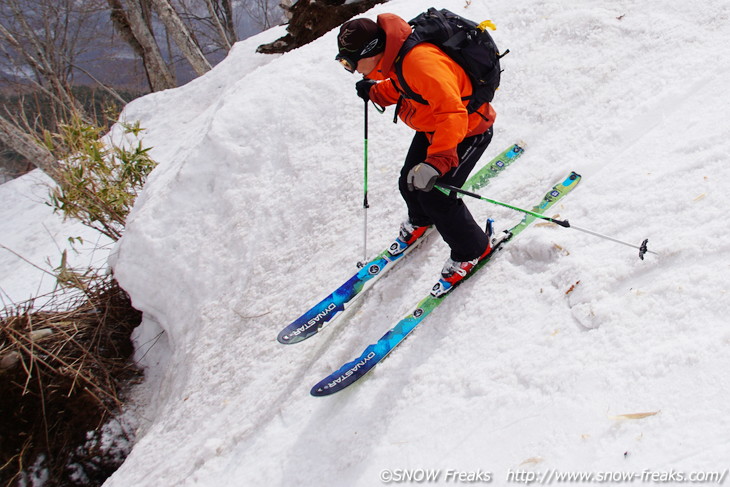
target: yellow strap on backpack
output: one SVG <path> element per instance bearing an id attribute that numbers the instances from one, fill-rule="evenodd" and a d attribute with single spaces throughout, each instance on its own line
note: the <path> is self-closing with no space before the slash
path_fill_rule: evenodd
<path id="1" fill-rule="evenodd" d="M 482 22 L 476 27 L 482 31 L 484 31 L 488 28 L 493 31 L 497 30 L 496 29 L 496 26 L 492 20 L 486 20 Z"/>

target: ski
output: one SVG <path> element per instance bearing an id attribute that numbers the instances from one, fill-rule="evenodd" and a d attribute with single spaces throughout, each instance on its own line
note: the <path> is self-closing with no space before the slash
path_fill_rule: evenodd
<path id="1" fill-rule="evenodd" d="M 401 253 L 394 255 L 390 254 L 390 247 L 381 252 L 333 292 L 319 302 L 279 332 L 277 339 L 281 344 L 292 344 L 300 342 L 318 333 L 322 327 L 331 322 L 336 318 L 359 297 L 399 261 L 420 244 L 432 232 L 431 228 L 425 234 Z M 524 151 L 524 143 L 519 142 L 510 146 L 494 158 L 468 179 L 463 188 L 469 190 L 474 190 L 482 188 L 488 184 L 490 179 L 499 174 L 521 156 Z"/>
<path id="2" fill-rule="evenodd" d="M 448 293 L 437 297 L 431 294 L 422 299 L 416 306 L 414 311 L 401 320 L 375 343 L 368 346 L 359 357 L 352 361 L 347 363 L 315 385 L 310 392 L 312 396 L 326 396 L 337 392 L 351 385 L 370 371 L 410 334 L 428 315 L 442 303 L 444 299 L 454 292 L 454 287 Z M 532 211 L 541 214 L 570 192 L 579 182 L 582 177 L 573 171 L 571 174 L 547 192 L 541 201 Z M 456 287 L 472 276 L 490 260 L 508 242 L 512 240 L 529 226 L 537 217 L 526 214 L 520 222 L 495 239 L 493 251 L 479 263 L 477 267 L 463 280 L 458 283 Z"/>

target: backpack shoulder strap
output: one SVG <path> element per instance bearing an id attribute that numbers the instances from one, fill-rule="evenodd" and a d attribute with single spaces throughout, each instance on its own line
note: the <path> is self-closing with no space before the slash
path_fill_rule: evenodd
<path id="1" fill-rule="evenodd" d="M 415 92 L 411 88 L 407 83 L 403 74 L 403 61 L 405 56 L 417 45 L 422 42 L 416 34 L 412 34 L 406 39 L 397 56 L 394 63 L 394 68 L 397 78 L 394 84 L 401 94 L 401 96 L 415 101 L 422 104 L 428 104 L 428 102 Z"/>

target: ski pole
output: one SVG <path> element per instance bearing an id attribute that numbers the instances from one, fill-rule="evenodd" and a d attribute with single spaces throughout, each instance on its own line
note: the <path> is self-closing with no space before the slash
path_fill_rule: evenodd
<path id="1" fill-rule="evenodd" d="M 362 267 L 368 262 L 367 245 L 367 211 L 369 207 L 368 198 L 368 101 L 365 99 L 364 108 L 364 182 L 363 213 L 364 217 L 363 228 L 363 260 L 358 263 L 358 267 Z"/>
<path id="2" fill-rule="evenodd" d="M 643 260 L 644 256 L 647 252 L 653 254 L 660 255 L 656 252 L 647 249 L 648 239 L 644 239 L 641 245 L 638 246 L 597 232 L 570 224 L 568 220 L 561 220 L 549 217 L 533 211 L 520 208 L 512 205 L 488 198 L 478 194 L 447 184 L 439 184 L 438 187 L 478 199 L 486 201 L 493 204 L 509 208 L 526 214 L 558 225 L 566 228 L 570 228 L 621 244 L 634 248 L 639 249 L 639 257 Z"/>

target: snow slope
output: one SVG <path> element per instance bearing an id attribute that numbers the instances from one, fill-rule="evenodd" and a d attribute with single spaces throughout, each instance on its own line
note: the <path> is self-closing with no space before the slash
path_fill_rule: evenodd
<path id="1" fill-rule="evenodd" d="M 281 36 L 281 27 L 240 43 L 215 70 L 181 88 L 147 96 L 131 104 L 123 115 L 147 128 L 145 142 L 159 163 L 135 209 L 114 258 L 115 274 L 146 316 L 137 336 L 138 356 L 148 367 L 148 379 L 139 393 L 141 427 L 135 448 L 107 486 L 379 486 L 383 469 L 441 469 L 440 483 L 448 483 L 444 471 L 489 472 L 495 486 L 517 480 L 513 472 L 727 472 L 730 437 L 729 401 L 730 331 L 727 326 L 730 240 L 726 218 L 730 143 L 728 77 L 730 66 L 730 4 L 726 1 L 491 1 L 444 0 L 432 2 L 478 20 L 494 19 L 498 44 L 511 50 L 495 105 L 499 115 L 489 158 L 520 137 L 529 143 L 528 153 L 484 191 L 492 198 L 528 206 L 572 169 L 584 175 L 583 183 L 555 211 L 575 224 L 638 243 L 645 237 L 660 255 L 640 261 L 634 250 L 570 230 L 540 226 L 526 232 L 479 276 L 465 284 L 390 357 L 357 385 L 330 398 L 310 398 L 309 387 L 387 331 L 432 285 L 448 252 L 437 236 L 373 288 L 348 318 L 303 344 L 286 347 L 274 341 L 279 329 L 349 276 L 361 252 L 362 103 L 354 94 L 355 79 L 334 62 L 335 33 L 281 57 L 254 55 L 254 46 Z M 370 249 L 378 250 L 392 238 L 405 211 L 395 181 L 412 133 L 402 124 L 391 124 L 391 111 L 370 117 Z M 368 18 L 389 10 L 409 19 L 428 6 L 418 0 L 394 0 L 367 13 Z M 494 217 L 505 227 L 520 217 L 508 210 L 468 201 L 478 218 Z M 658 412 L 641 418 L 629 414 Z"/>

